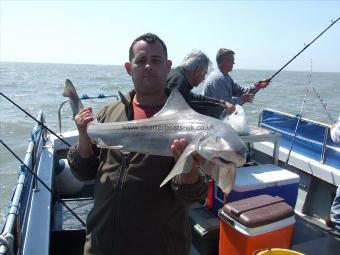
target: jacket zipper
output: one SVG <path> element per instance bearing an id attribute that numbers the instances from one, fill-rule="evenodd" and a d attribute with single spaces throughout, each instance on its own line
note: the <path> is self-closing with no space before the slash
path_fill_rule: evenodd
<path id="1" fill-rule="evenodd" d="M 127 169 L 129 165 L 130 157 L 130 153 L 122 153 L 122 159 L 121 166 L 120 166 L 118 179 L 116 183 L 116 191 L 115 191 L 117 199 L 116 200 L 114 218 L 114 226 L 116 226 L 116 228 L 114 229 L 118 229 L 117 225 L 119 221 L 119 217 L 120 203 L 121 196 L 125 179 L 128 171 L 127 170 Z"/>

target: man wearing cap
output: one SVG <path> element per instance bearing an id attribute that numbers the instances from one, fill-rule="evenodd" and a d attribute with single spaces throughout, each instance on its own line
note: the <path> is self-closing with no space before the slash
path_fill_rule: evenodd
<path id="1" fill-rule="evenodd" d="M 252 102 L 255 96 L 255 92 L 268 86 L 269 82 L 268 80 L 260 81 L 255 84 L 248 87 L 243 87 L 233 81 L 233 80 L 228 73 L 232 71 L 234 63 L 234 51 L 224 48 L 218 50 L 216 57 L 216 61 L 218 66 L 218 69 L 211 73 L 207 78 L 205 82 L 202 94 L 206 96 L 212 97 L 229 102 L 233 104 L 237 104 L 241 105 L 247 102 Z"/>

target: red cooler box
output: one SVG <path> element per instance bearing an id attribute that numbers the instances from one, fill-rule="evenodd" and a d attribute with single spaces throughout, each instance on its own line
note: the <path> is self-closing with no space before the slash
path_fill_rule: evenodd
<path id="1" fill-rule="evenodd" d="M 273 196 L 279 196 L 285 200 L 288 204 L 294 208 L 296 203 L 298 191 L 298 187 L 300 179 L 299 175 L 273 164 L 264 164 L 264 165 L 236 168 L 236 180 L 232 191 L 226 196 L 219 187 L 214 183 L 213 200 L 212 205 L 214 214 L 217 215 L 220 208 L 226 203 L 236 201 L 242 199 L 264 194 L 267 194 Z"/>
<path id="2" fill-rule="evenodd" d="M 273 197 L 269 195 L 261 195 L 229 203 L 223 206 L 218 213 L 221 220 L 220 225 L 219 255 L 250 255 L 257 250 L 267 248 L 290 248 L 291 241 L 295 220 L 293 208 L 286 203 L 281 197 Z"/>

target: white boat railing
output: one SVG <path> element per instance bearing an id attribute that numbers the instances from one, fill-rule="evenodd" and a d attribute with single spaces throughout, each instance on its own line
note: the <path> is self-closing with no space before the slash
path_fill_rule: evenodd
<path id="1" fill-rule="evenodd" d="M 21 237 L 24 226 L 24 217 L 18 217 L 20 210 L 26 207 L 23 203 L 27 201 L 23 201 L 23 196 L 25 195 L 29 196 L 29 194 L 24 194 L 23 191 L 27 185 L 31 186 L 29 181 L 32 177 L 31 174 L 27 175 L 28 171 L 27 171 L 25 166 L 21 165 L 17 182 L 10 204 L 3 228 L 1 232 L 1 237 L 3 237 L 5 241 L 0 243 L 0 254 L 14 254 L 13 239 L 14 237 L 19 248 L 21 244 Z M 45 129 L 38 123 L 36 123 L 32 131 L 24 161 L 24 164 L 34 171 L 37 156 L 40 152 L 42 148 L 44 142 L 41 138 Z M 41 123 L 45 123 L 44 116 L 42 111 L 40 111 L 37 118 Z M 27 200 L 30 198 L 27 196 Z"/>
<path id="2" fill-rule="evenodd" d="M 322 135 L 322 139 L 312 139 L 301 135 L 300 133 L 295 136 L 300 140 L 309 144 L 317 146 L 320 148 L 320 152 L 318 154 L 318 163 L 324 164 L 329 157 L 327 157 L 327 150 L 331 149 L 335 151 L 339 151 L 339 148 L 334 145 L 330 140 L 329 137 L 330 125 L 305 118 L 301 118 L 305 123 L 309 123 L 312 125 L 320 127 L 320 135 Z M 262 127 L 267 128 L 280 133 L 288 137 L 292 137 L 294 134 L 288 131 L 285 131 L 278 126 L 277 127 L 273 126 L 269 123 L 268 124 L 264 123 L 262 118 L 264 112 L 271 112 L 280 116 L 286 116 L 292 120 L 296 120 L 300 117 L 294 115 L 267 108 L 262 111 L 262 112 L 259 116 L 258 125 Z"/>

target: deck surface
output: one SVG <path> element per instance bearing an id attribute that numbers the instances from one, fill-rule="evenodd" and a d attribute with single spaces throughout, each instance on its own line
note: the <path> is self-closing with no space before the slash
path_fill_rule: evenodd
<path id="1" fill-rule="evenodd" d="M 305 216 L 296 215 L 296 220 L 292 242 L 292 249 L 308 255 L 338 255 L 340 250 L 340 234 L 336 231 L 325 226 L 316 220 Z M 53 225 L 53 231 L 70 231 L 83 228 L 81 224 L 58 202 L 55 206 Z M 74 209 L 77 214 L 86 222 L 86 217 L 93 205 L 93 200 L 88 200 L 84 199 L 79 201 L 71 200 L 65 200 L 68 206 Z M 192 255 L 204 254 L 199 251 L 195 246 L 192 246 Z"/>
<path id="2" fill-rule="evenodd" d="M 302 217 L 296 214 L 296 220 L 294 232 L 292 242 L 292 249 L 300 252 L 306 254 L 315 255 L 319 254 L 326 255 L 338 255 L 340 250 L 340 234 L 336 230 L 328 228 L 321 223 L 316 220 L 312 218 L 306 217 Z"/>

